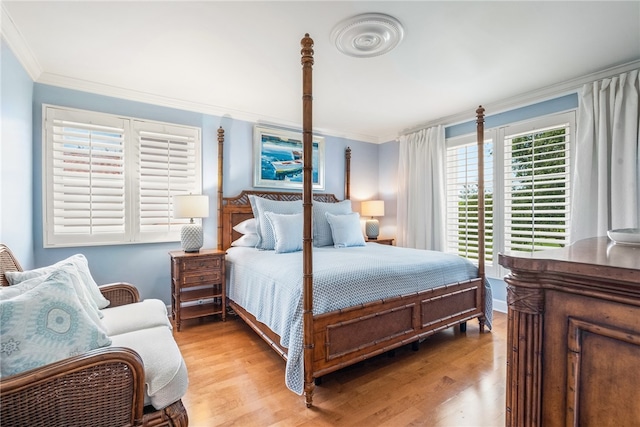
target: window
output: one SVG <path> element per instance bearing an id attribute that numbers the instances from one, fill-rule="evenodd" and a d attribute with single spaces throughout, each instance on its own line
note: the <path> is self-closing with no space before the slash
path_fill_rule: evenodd
<path id="1" fill-rule="evenodd" d="M 201 192 L 200 129 L 188 127 L 44 105 L 44 127 L 43 149 L 44 161 L 43 186 L 44 215 L 44 247 L 158 242 L 179 240 L 180 227 L 189 220 L 172 218 L 172 195 Z"/>
<path id="2" fill-rule="evenodd" d="M 478 150 L 476 141 L 469 142 L 469 138 L 464 138 L 457 141 L 449 141 L 447 151 L 446 178 L 447 216 L 447 233 L 448 251 L 473 260 L 478 260 Z M 493 141 L 484 140 L 485 188 L 485 263 L 490 264 L 493 259 L 493 231 L 493 178 Z"/>
<path id="3" fill-rule="evenodd" d="M 530 252 L 557 247 L 564 247 L 568 242 L 570 183 L 570 159 L 569 155 L 570 129 L 568 123 L 545 129 L 540 129 L 519 134 L 505 136 L 504 189 L 505 194 L 504 247 L 506 251 L 525 251 Z"/>
<path id="4" fill-rule="evenodd" d="M 485 167 L 485 237 L 487 273 L 494 278 L 503 275 L 495 261 L 498 253 L 504 251 L 525 251 L 530 252 L 568 245 L 570 190 L 571 133 L 574 128 L 574 113 L 562 113 L 527 122 L 486 130 L 484 147 Z M 477 154 L 476 135 L 447 139 L 447 251 L 478 260 Z"/>

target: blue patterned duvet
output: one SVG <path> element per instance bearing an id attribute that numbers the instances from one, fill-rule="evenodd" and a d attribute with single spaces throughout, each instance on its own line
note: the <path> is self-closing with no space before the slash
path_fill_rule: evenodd
<path id="1" fill-rule="evenodd" d="M 421 290 L 470 279 L 477 277 L 477 267 L 464 258 L 440 252 L 420 250 L 369 243 L 363 247 L 339 248 L 327 247 L 313 248 L 313 311 L 315 315 L 389 297 L 417 292 Z M 280 344 L 288 349 L 285 381 L 288 388 L 299 394 L 303 393 L 304 372 L 303 368 L 302 285 L 302 252 L 278 253 L 243 247 L 233 247 L 227 250 L 226 262 L 229 298 L 244 308 L 281 337 Z M 486 306 L 487 327 L 491 328 L 492 310 L 491 291 L 487 283 Z"/>

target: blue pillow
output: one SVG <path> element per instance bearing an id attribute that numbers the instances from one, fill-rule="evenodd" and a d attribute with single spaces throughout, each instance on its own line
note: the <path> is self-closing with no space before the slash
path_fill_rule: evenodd
<path id="1" fill-rule="evenodd" d="M 334 243 L 330 226 L 325 215 L 327 212 L 336 215 L 340 215 L 352 213 L 351 200 L 345 200 L 337 203 L 318 202 L 314 200 L 313 205 L 313 232 L 314 246 L 319 247 L 328 246 L 332 246 Z"/>
<path id="2" fill-rule="evenodd" d="M 269 222 L 274 232 L 275 242 L 274 248 L 276 253 L 283 253 L 294 252 L 302 250 L 303 230 L 303 213 L 293 214 L 278 214 L 271 212 L 265 212 L 265 215 Z"/>
<path id="3" fill-rule="evenodd" d="M 256 248 L 266 250 L 273 250 L 275 247 L 275 236 L 271 225 L 265 215 L 265 212 L 271 212 L 279 214 L 289 214 L 302 213 L 303 209 L 302 200 L 288 201 L 279 201 L 267 199 L 252 195 L 248 195 L 256 222 L 256 230 L 259 238 Z"/>
<path id="4" fill-rule="evenodd" d="M 18 296 L 0 302 L 0 377 L 10 376 L 101 347 L 110 345 L 112 341 L 106 334 L 89 316 L 78 298 L 70 273 L 63 269 L 59 269 L 46 276 L 42 283 Z"/>
<path id="5" fill-rule="evenodd" d="M 331 228 L 334 245 L 335 248 L 340 248 L 358 246 L 366 246 L 361 227 L 359 214 L 356 212 L 343 215 L 334 215 L 328 212 L 325 214 Z"/>

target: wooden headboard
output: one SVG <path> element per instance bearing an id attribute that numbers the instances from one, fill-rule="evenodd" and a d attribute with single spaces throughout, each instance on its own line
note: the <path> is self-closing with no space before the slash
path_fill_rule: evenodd
<path id="1" fill-rule="evenodd" d="M 239 238 L 241 234 L 233 230 L 233 227 L 246 219 L 253 218 L 253 214 L 248 196 L 253 195 L 268 199 L 282 201 L 302 200 L 302 193 L 288 192 L 258 191 L 242 191 L 237 197 L 223 198 L 222 201 L 221 218 L 222 250 L 228 249 L 233 241 Z M 322 193 L 317 193 L 313 195 L 313 200 L 328 203 L 335 203 L 340 201 L 334 194 Z"/>

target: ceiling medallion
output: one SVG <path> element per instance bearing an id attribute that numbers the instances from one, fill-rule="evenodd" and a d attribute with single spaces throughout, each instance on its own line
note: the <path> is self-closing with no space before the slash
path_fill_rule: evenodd
<path id="1" fill-rule="evenodd" d="M 339 23 L 332 31 L 331 37 L 339 51 L 349 56 L 358 57 L 372 57 L 381 55 L 390 51 L 394 48 L 402 41 L 404 34 L 404 29 L 398 20 L 391 16 L 377 13 L 369 13 L 355 16 Z"/>

